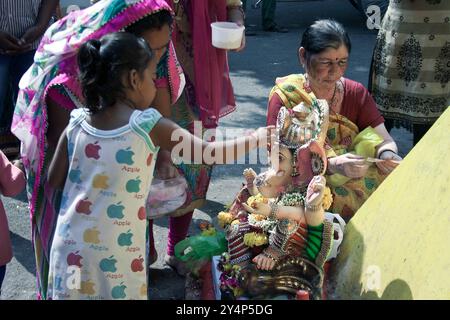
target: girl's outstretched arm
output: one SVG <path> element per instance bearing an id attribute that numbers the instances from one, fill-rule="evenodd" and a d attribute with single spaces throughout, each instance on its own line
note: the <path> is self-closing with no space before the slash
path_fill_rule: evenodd
<path id="1" fill-rule="evenodd" d="M 253 149 L 258 147 L 266 148 L 268 142 L 270 142 L 271 134 L 274 130 L 274 126 L 270 127 L 259 128 L 250 135 L 224 141 L 207 142 L 198 137 L 193 135 L 170 120 L 165 118 L 161 118 L 150 133 L 151 140 L 162 149 L 171 151 L 175 158 L 180 157 L 187 163 L 201 163 L 210 165 L 217 164 L 229 164 L 233 163 Z"/>
<path id="2" fill-rule="evenodd" d="M 50 186 L 56 189 L 63 189 L 67 176 L 68 169 L 69 165 L 68 154 L 68 146 L 67 141 L 66 130 L 64 130 L 59 139 L 55 154 L 50 164 L 48 172 L 48 182 Z"/>

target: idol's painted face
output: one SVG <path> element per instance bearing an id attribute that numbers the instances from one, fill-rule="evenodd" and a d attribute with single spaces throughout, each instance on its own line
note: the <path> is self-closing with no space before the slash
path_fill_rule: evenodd
<path id="1" fill-rule="evenodd" d="M 262 173 L 256 177 L 255 183 L 259 191 L 264 197 L 269 198 L 274 198 L 278 196 L 280 192 L 284 191 L 285 187 L 292 184 L 292 179 L 291 175 L 293 170 L 292 163 L 292 152 L 288 148 L 280 146 L 278 154 L 278 166 L 273 167 L 267 171 Z M 272 165 L 276 162 L 272 160 Z"/>

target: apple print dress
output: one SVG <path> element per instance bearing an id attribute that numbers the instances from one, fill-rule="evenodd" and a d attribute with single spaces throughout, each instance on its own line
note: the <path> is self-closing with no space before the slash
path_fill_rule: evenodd
<path id="1" fill-rule="evenodd" d="M 50 254 L 48 297 L 52 299 L 147 299 L 146 236 L 147 225 L 145 204 L 153 176 L 154 164 L 158 149 L 151 141 L 149 133 L 161 117 L 160 113 L 151 108 L 144 111 L 134 111 L 128 125 L 114 130 L 100 130 L 90 126 L 85 120 L 87 112 L 83 109 L 76 109 L 71 112 L 71 118 L 67 129 L 69 164 L 69 170 L 64 188 L 53 241 Z"/>

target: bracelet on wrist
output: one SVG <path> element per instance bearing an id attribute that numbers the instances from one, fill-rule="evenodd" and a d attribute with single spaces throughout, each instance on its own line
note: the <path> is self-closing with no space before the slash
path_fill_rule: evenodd
<path id="1" fill-rule="evenodd" d="M 314 212 L 318 211 L 322 208 L 322 204 L 321 203 L 316 205 L 310 205 L 308 204 L 304 207 L 309 211 Z"/>
<path id="2" fill-rule="evenodd" d="M 277 215 L 279 208 L 279 207 L 274 201 L 270 206 L 271 210 L 269 215 L 268 218 L 272 220 L 276 220 L 277 219 Z"/>
<path id="3" fill-rule="evenodd" d="M 378 154 L 378 156 L 379 160 L 381 156 L 384 152 L 389 151 L 397 155 L 397 152 L 394 151 L 390 149 L 386 149 L 382 151 Z"/>
<path id="4" fill-rule="evenodd" d="M 240 12 L 242 16 L 242 18 L 245 22 L 245 11 L 243 9 L 242 5 L 229 5 L 228 7 L 227 5 L 227 10 L 232 10 L 234 9 L 240 11 Z"/>

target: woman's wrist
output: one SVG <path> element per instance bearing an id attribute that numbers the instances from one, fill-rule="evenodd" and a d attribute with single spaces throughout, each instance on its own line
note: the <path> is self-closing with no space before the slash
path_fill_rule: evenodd
<path id="1" fill-rule="evenodd" d="M 391 149 L 385 149 L 380 151 L 379 150 L 377 158 L 380 159 L 381 159 L 381 156 L 386 152 L 391 152 L 395 154 L 396 155 L 397 155 L 399 154 L 395 151 Z"/>
<path id="2" fill-rule="evenodd" d="M 335 166 L 335 159 L 333 158 L 328 158 L 327 161 L 327 168 L 326 173 L 330 175 L 336 173 Z"/>
<path id="3" fill-rule="evenodd" d="M 231 3 L 227 5 L 228 16 L 228 20 L 235 23 L 239 25 L 244 25 L 245 17 L 245 13 L 242 6 L 242 2 L 240 1 L 228 1 Z"/>

